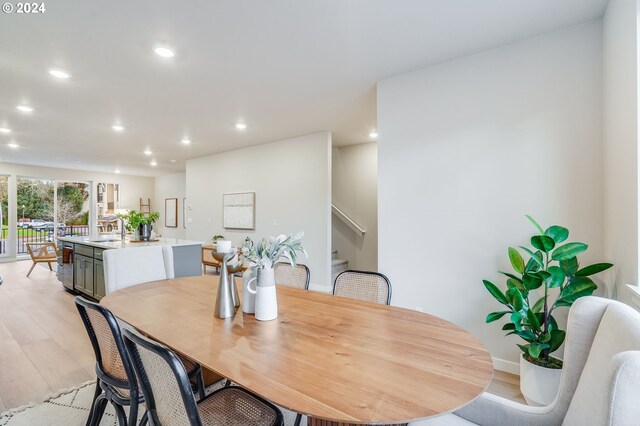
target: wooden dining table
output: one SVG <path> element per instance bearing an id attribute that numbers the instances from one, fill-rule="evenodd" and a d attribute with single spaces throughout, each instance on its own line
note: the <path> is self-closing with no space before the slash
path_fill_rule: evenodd
<path id="1" fill-rule="evenodd" d="M 216 373 L 278 405 L 296 412 L 331 421 L 362 424 L 401 423 L 435 416 L 461 408 L 481 394 L 489 385 L 493 372 L 491 357 L 479 341 L 460 327 L 435 316 L 398 307 L 383 305 L 277 285 L 279 316 L 275 320 L 262 322 L 239 310 L 233 318 L 219 319 L 213 315 L 218 279 L 214 276 L 198 276 L 158 281 L 130 287 L 107 295 L 100 302 L 116 315 L 142 332 Z"/>

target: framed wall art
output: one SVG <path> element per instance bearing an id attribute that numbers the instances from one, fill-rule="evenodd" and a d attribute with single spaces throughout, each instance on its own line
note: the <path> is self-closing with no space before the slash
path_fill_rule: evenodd
<path id="1" fill-rule="evenodd" d="M 242 192 L 240 193 L 229 193 L 223 194 L 223 227 L 226 229 L 234 229 L 255 230 L 255 192 Z"/>
<path id="2" fill-rule="evenodd" d="M 178 224 L 178 198 L 166 198 L 165 201 L 165 227 L 177 228 Z"/>

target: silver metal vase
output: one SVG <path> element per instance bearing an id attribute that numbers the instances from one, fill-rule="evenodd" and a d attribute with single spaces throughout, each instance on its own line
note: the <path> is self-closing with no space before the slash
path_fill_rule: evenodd
<path id="1" fill-rule="evenodd" d="M 235 252 L 224 253 L 212 252 L 212 256 L 217 260 L 222 262 L 220 271 L 218 291 L 214 311 L 214 316 L 218 318 L 228 318 L 234 316 L 235 310 L 234 290 L 235 284 L 233 278 L 230 277 L 227 262 L 235 256 Z"/>

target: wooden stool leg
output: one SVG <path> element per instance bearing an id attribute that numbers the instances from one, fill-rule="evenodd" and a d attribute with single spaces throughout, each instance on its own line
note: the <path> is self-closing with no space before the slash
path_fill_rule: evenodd
<path id="1" fill-rule="evenodd" d="M 27 276 L 28 278 L 30 274 L 33 270 L 36 265 L 36 262 L 34 262 L 27 274 Z"/>
<path id="2" fill-rule="evenodd" d="M 49 267 L 50 271 L 53 271 L 52 267 L 51 262 L 47 262 Z"/>

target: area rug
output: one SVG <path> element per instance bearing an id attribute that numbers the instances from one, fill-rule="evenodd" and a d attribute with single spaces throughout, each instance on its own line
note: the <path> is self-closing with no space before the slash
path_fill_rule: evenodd
<path id="1" fill-rule="evenodd" d="M 95 387 L 95 382 L 91 381 L 74 388 L 59 391 L 49 397 L 42 403 L 27 405 L 10 410 L 0 414 L 0 426 L 76 426 L 85 425 L 88 416 Z M 99 426 L 117 426 L 117 419 L 113 408 L 109 403 Z M 295 413 L 282 409 L 285 419 L 285 426 L 293 425 L 295 420 Z M 222 382 L 207 387 L 206 394 L 210 393 L 222 386 Z M 303 418 L 301 425 L 306 425 L 306 419 Z"/>

